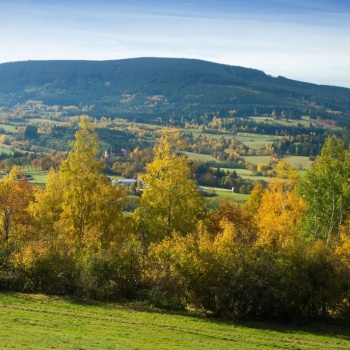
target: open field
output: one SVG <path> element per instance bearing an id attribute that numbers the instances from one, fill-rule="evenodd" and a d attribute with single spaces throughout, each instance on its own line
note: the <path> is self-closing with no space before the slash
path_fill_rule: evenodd
<path id="1" fill-rule="evenodd" d="M 184 129 L 184 131 L 189 132 L 191 132 L 194 138 L 198 138 L 200 136 L 205 136 L 210 137 L 214 139 L 219 139 L 223 137 L 226 139 L 230 139 L 235 138 L 235 135 L 233 133 L 225 132 L 219 132 L 215 133 L 207 132 L 201 132 L 197 130 L 194 130 Z"/>
<path id="2" fill-rule="evenodd" d="M 267 144 L 271 144 L 275 141 L 277 141 L 283 137 L 278 136 L 264 135 L 258 134 L 242 133 L 238 133 L 235 135 L 235 139 L 244 144 L 248 147 L 253 149 L 257 149 L 264 148 Z"/>
<path id="3" fill-rule="evenodd" d="M 30 152 L 26 151 L 16 148 L 12 147 L 11 145 L 1 144 L 0 145 L 1 149 L 0 152 L 9 153 L 13 153 L 14 151 L 22 153 L 34 153 L 30 151 L 28 151 Z"/>
<path id="4" fill-rule="evenodd" d="M 219 168 L 222 170 L 231 172 L 235 171 L 239 177 L 250 180 L 255 181 L 264 181 L 269 182 L 274 180 L 274 177 L 260 176 L 253 175 L 253 171 L 246 169 L 242 169 L 238 168 L 236 169 L 226 168 Z"/>
<path id="5" fill-rule="evenodd" d="M 315 120 L 311 120 L 309 116 L 302 116 L 301 120 L 285 119 L 275 119 L 272 117 L 262 116 L 258 116 L 256 117 L 249 117 L 249 119 L 253 120 L 258 123 L 262 123 L 263 122 L 269 124 L 279 125 L 288 126 L 294 126 L 296 127 L 300 125 L 304 127 L 309 127 L 311 121 L 314 124 L 318 125 Z"/>
<path id="6" fill-rule="evenodd" d="M 0 122 L 0 130 L 1 128 L 3 129 L 7 132 L 14 132 L 16 131 L 16 127 L 14 125 L 8 124 L 1 124 Z"/>
<path id="7" fill-rule="evenodd" d="M 41 295 L 7 294 L 0 294 L 0 313 L 1 325 L 0 330 L 1 348 L 17 350 L 38 349 L 71 349 L 90 350 L 113 349 L 123 350 L 138 349 L 165 349 L 169 350 L 178 349 L 184 350 L 189 349 L 238 349 L 242 350 L 255 349 L 301 349 L 305 350 L 318 349 L 350 349 L 350 332 L 342 329 L 319 327 L 315 329 L 301 329 L 273 324 L 253 323 L 240 324 L 228 323 L 217 320 L 189 314 L 182 314 L 166 313 L 156 310 L 129 305 L 91 303 L 75 301 Z"/>
<path id="8" fill-rule="evenodd" d="M 246 163 L 251 163 L 256 165 L 263 164 L 269 164 L 270 160 L 271 160 L 271 156 L 246 156 L 242 157 Z"/>
<path id="9" fill-rule="evenodd" d="M 214 157 L 210 155 L 205 154 L 201 154 L 192 152 L 183 152 L 188 158 L 195 161 L 210 162 L 214 162 L 221 163 L 221 161 Z"/>
<path id="10" fill-rule="evenodd" d="M 309 157 L 301 156 L 287 156 L 283 158 L 287 161 L 288 165 L 289 164 L 296 169 L 306 170 L 310 168 L 313 163 L 314 162 L 310 160 Z"/>
<path id="11" fill-rule="evenodd" d="M 44 118 L 32 118 L 29 120 L 33 123 L 45 123 L 59 125 L 65 125 L 63 124 L 69 125 L 67 124 L 69 123 L 60 121 Z"/>
<path id="12" fill-rule="evenodd" d="M 203 186 L 199 186 L 208 192 L 213 191 L 214 191 L 217 196 L 224 199 L 225 198 L 226 198 L 231 202 L 244 202 L 249 198 L 249 194 L 232 193 L 232 191 L 228 189 L 219 188 Z"/>
<path id="13" fill-rule="evenodd" d="M 9 154 L 13 154 L 13 149 L 12 151 L 11 146 L 0 144 L 0 153 Z"/>
<path id="14" fill-rule="evenodd" d="M 322 128 L 326 127 L 328 128 L 335 129 L 340 128 L 320 120 L 314 119 L 312 119 L 308 116 L 302 116 L 300 120 L 296 119 L 295 120 L 291 119 L 274 119 L 273 117 L 261 116 L 253 116 L 255 117 L 250 117 L 248 118 L 255 121 L 253 122 L 260 123 L 265 123 L 271 125 L 279 125 L 293 127 L 297 127 L 301 126 L 305 127 L 309 127 L 311 122 L 314 127 L 318 128 Z"/>
<path id="15" fill-rule="evenodd" d="M 34 170 L 25 171 L 27 170 L 25 169 L 22 170 L 26 173 L 24 174 L 31 175 L 34 179 L 35 180 L 30 180 L 30 182 L 40 187 L 44 187 L 46 184 L 46 180 L 48 173 L 48 171 Z"/>

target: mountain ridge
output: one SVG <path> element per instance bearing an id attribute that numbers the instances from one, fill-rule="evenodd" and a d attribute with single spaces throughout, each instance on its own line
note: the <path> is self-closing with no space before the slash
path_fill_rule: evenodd
<path id="1" fill-rule="evenodd" d="M 98 61 L 84 60 L 49 60 L 0 63 L 0 106 L 12 107 L 30 100 L 38 100 L 48 105 L 76 106 L 80 108 L 86 105 L 93 106 L 90 113 L 97 117 L 102 115 L 110 117 L 118 116 L 130 119 L 153 120 L 160 117 L 165 119 L 170 115 L 176 119 L 186 116 L 196 116 L 207 113 L 219 113 L 222 117 L 234 111 L 238 117 L 275 113 L 279 114 L 284 113 L 295 119 L 306 114 L 337 120 L 339 124 L 350 119 L 350 88 L 316 84 L 298 81 L 279 76 L 273 77 L 257 69 L 228 65 L 196 59 L 139 57 L 127 59 Z"/>

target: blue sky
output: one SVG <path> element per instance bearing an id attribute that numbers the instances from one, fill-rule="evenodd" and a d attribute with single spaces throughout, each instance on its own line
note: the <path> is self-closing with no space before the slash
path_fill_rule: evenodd
<path id="1" fill-rule="evenodd" d="M 0 0 L 0 62 L 46 59 L 75 59 L 98 60 L 138 57 L 173 57 L 196 58 L 221 63 L 259 69 L 273 76 L 281 75 L 292 79 L 323 84 L 350 87 L 350 2 L 346 0 L 220 0 L 179 0 L 175 1 L 145 0 L 94 0 Z"/>

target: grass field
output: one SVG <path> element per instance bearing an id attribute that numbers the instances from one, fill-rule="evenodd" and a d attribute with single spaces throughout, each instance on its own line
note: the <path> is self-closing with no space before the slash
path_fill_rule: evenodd
<path id="1" fill-rule="evenodd" d="M 256 117 L 249 117 L 249 119 L 253 120 L 258 123 L 262 123 L 263 122 L 268 124 L 279 125 L 295 127 L 299 125 L 301 125 L 305 127 L 309 127 L 310 123 L 311 122 L 316 125 L 315 120 L 309 119 L 311 118 L 307 116 L 303 116 L 300 120 L 286 119 L 278 119 L 278 120 L 271 117 L 265 117 L 260 116 Z"/>
<path id="2" fill-rule="evenodd" d="M 183 152 L 188 158 L 195 161 L 210 162 L 214 162 L 221 163 L 221 161 L 214 157 L 210 155 L 205 154 L 201 154 L 192 152 Z"/>
<path id="3" fill-rule="evenodd" d="M 245 202 L 247 199 L 248 201 L 249 196 L 248 194 L 232 193 L 232 191 L 228 189 L 218 188 L 204 186 L 200 186 L 200 187 L 209 192 L 210 191 L 215 191 L 215 194 L 219 197 L 223 199 L 226 198 L 231 202 Z"/>
<path id="4" fill-rule="evenodd" d="M 76 302 L 55 297 L 48 297 L 43 295 L 5 294 L 0 294 L 0 314 L 1 324 L 0 329 L 1 349 L 25 350 L 68 349 L 93 350 L 110 349 L 126 350 L 137 349 L 153 350 L 164 349 L 171 350 L 202 349 L 211 350 L 238 349 L 242 350 L 255 349 L 301 349 L 305 350 L 318 349 L 326 349 L 330 350 L 350 348 L 350 332 L 342 329 L 321 327 L 306 329 L 295 328 L 273 324 L 253 323 L 227 323 L 197 315 L 166 313 L 160 311 L 129 305 L 107 304 Z"/>
<path id="5" fill-rule="evenodd" d="M 222 137 L 223 137 L 228 140 L 236 137 L 235 136 L 235 135 L 231 133 L 227 132 L 218 132 L 216 133 L 202 132 L 195 130 L 185 129 L 183 130 L 191 132 L 194 138 L 198 138 L 200 136 L 206 136 L 215 139 L 219 139 Z"/>
<path id="6" fill-rule="evenodd" d="M 13 154 L 13 152 L 11 148 L 11 146 L 0 144 L 0 153 L 9 154 Z"/>
<path id="7" fill-rule="evenodd" d="M 15 132 L 16 130 L 16 126 L 9 124 L 1 124 L 0 122 L 0 128 L 2 128 L 7 132 Z"/>
<path id="8" fill-rule="evenodd" d="M 235 135 L 235 139 L 244 144 L 248 147 L 254 149 L 265 148 L 266 144 L 271 144 L 275 141 L 277 141 L 283 137 L 278 136 L 264 135 L 255 134 L 243 133 L 238 133 Z"/>
<path id="9" fill-rule="evenodd" d="M 242 157 L 246 163 L 251 163 L 256 165 L 263 164 L 269 164 L 270 160 L 271 160 L 271 156 L 246 156 Z"/>
<path id="10" fill-rule="evenodd" d="M 289 164 L 296 169 L 302 169 L 306 170 L 310 168 L 313 163 L 314 162 L 310 160 L 309 157 L 301 156 L 287 156 L 285 158 L 288 164 Z"/>
<path id="11" fill-rule="evenodd" d="M 30 180 L 30 182 L 40 187 L 44 187 L 46 184 L 46 180 L 48 172 L 48 171 L 31 170 L 29 171 L 23 171 L 28 175 L 29 175 L 33 176 L 34 180 Z"/>

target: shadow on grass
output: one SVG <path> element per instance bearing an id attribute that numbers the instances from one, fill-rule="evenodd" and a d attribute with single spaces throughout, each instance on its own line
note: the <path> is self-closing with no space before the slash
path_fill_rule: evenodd
<path id="1" fill-rule="evenodd" d="M 103 302 L 71 298 L 65 298 L 65 301 L 81 305 L 101 307 L 108 309 L 131 310 L 137 312 L 152 313 L 174 315 L 199 319 L 202 321 L 219 325 L 231 325 L 237 327 L 276 332 L 283 333 L 307 333 L 320 336 L 336 337 L 350 342 L 350 333 L 349 320 L 335 319 L 323 320 L 325 321 L 306 322 L 302 324 L 292 323 L 285 323 L 274 321 L 261 319 L 257 320 L 252 319 L 248 320 L 236 320 L 230 321 L 223 318 L 214 317 L 201 310 L 171 310 L 154 307 L 142 302 L 131 302 L 127 301 L 123 302 Z"/>
<path id="2" fill-rule="evenodd" d="M 127 301 L 121 302 L 108 302 L 96 301 L 88 299 L 77 298 L 70 296 L 57 296 L 41 294 L 31 294 L 7 292 L 2 291 L 1 293 L 32 301 L 45 302 L 64 302 L 69 304 L 90 307 L 103 308 L 107 310 L 128 310 L 138 312 L 154 314 L 161 314 L 174 315 L 196 319 L 213 324 L 220 325 L 229 325 L 240 328 L 248 328 L 256 330 L 269 331 L 285 334 L 300 333 L 305 333 L 313 335 L 337 338 L 350 342 L 350 333 L 349 320 L 328 320 L 316 322 L 311 322 L 300 325 L 291 323 L 290 324 L 261 319 L 257 320 L 241 320 L 229 321 L 222 318 L 218 318 L 208 315 L 202 310 L 167 310 L 150 306 L 142 302 L 131 302 Z"/>

